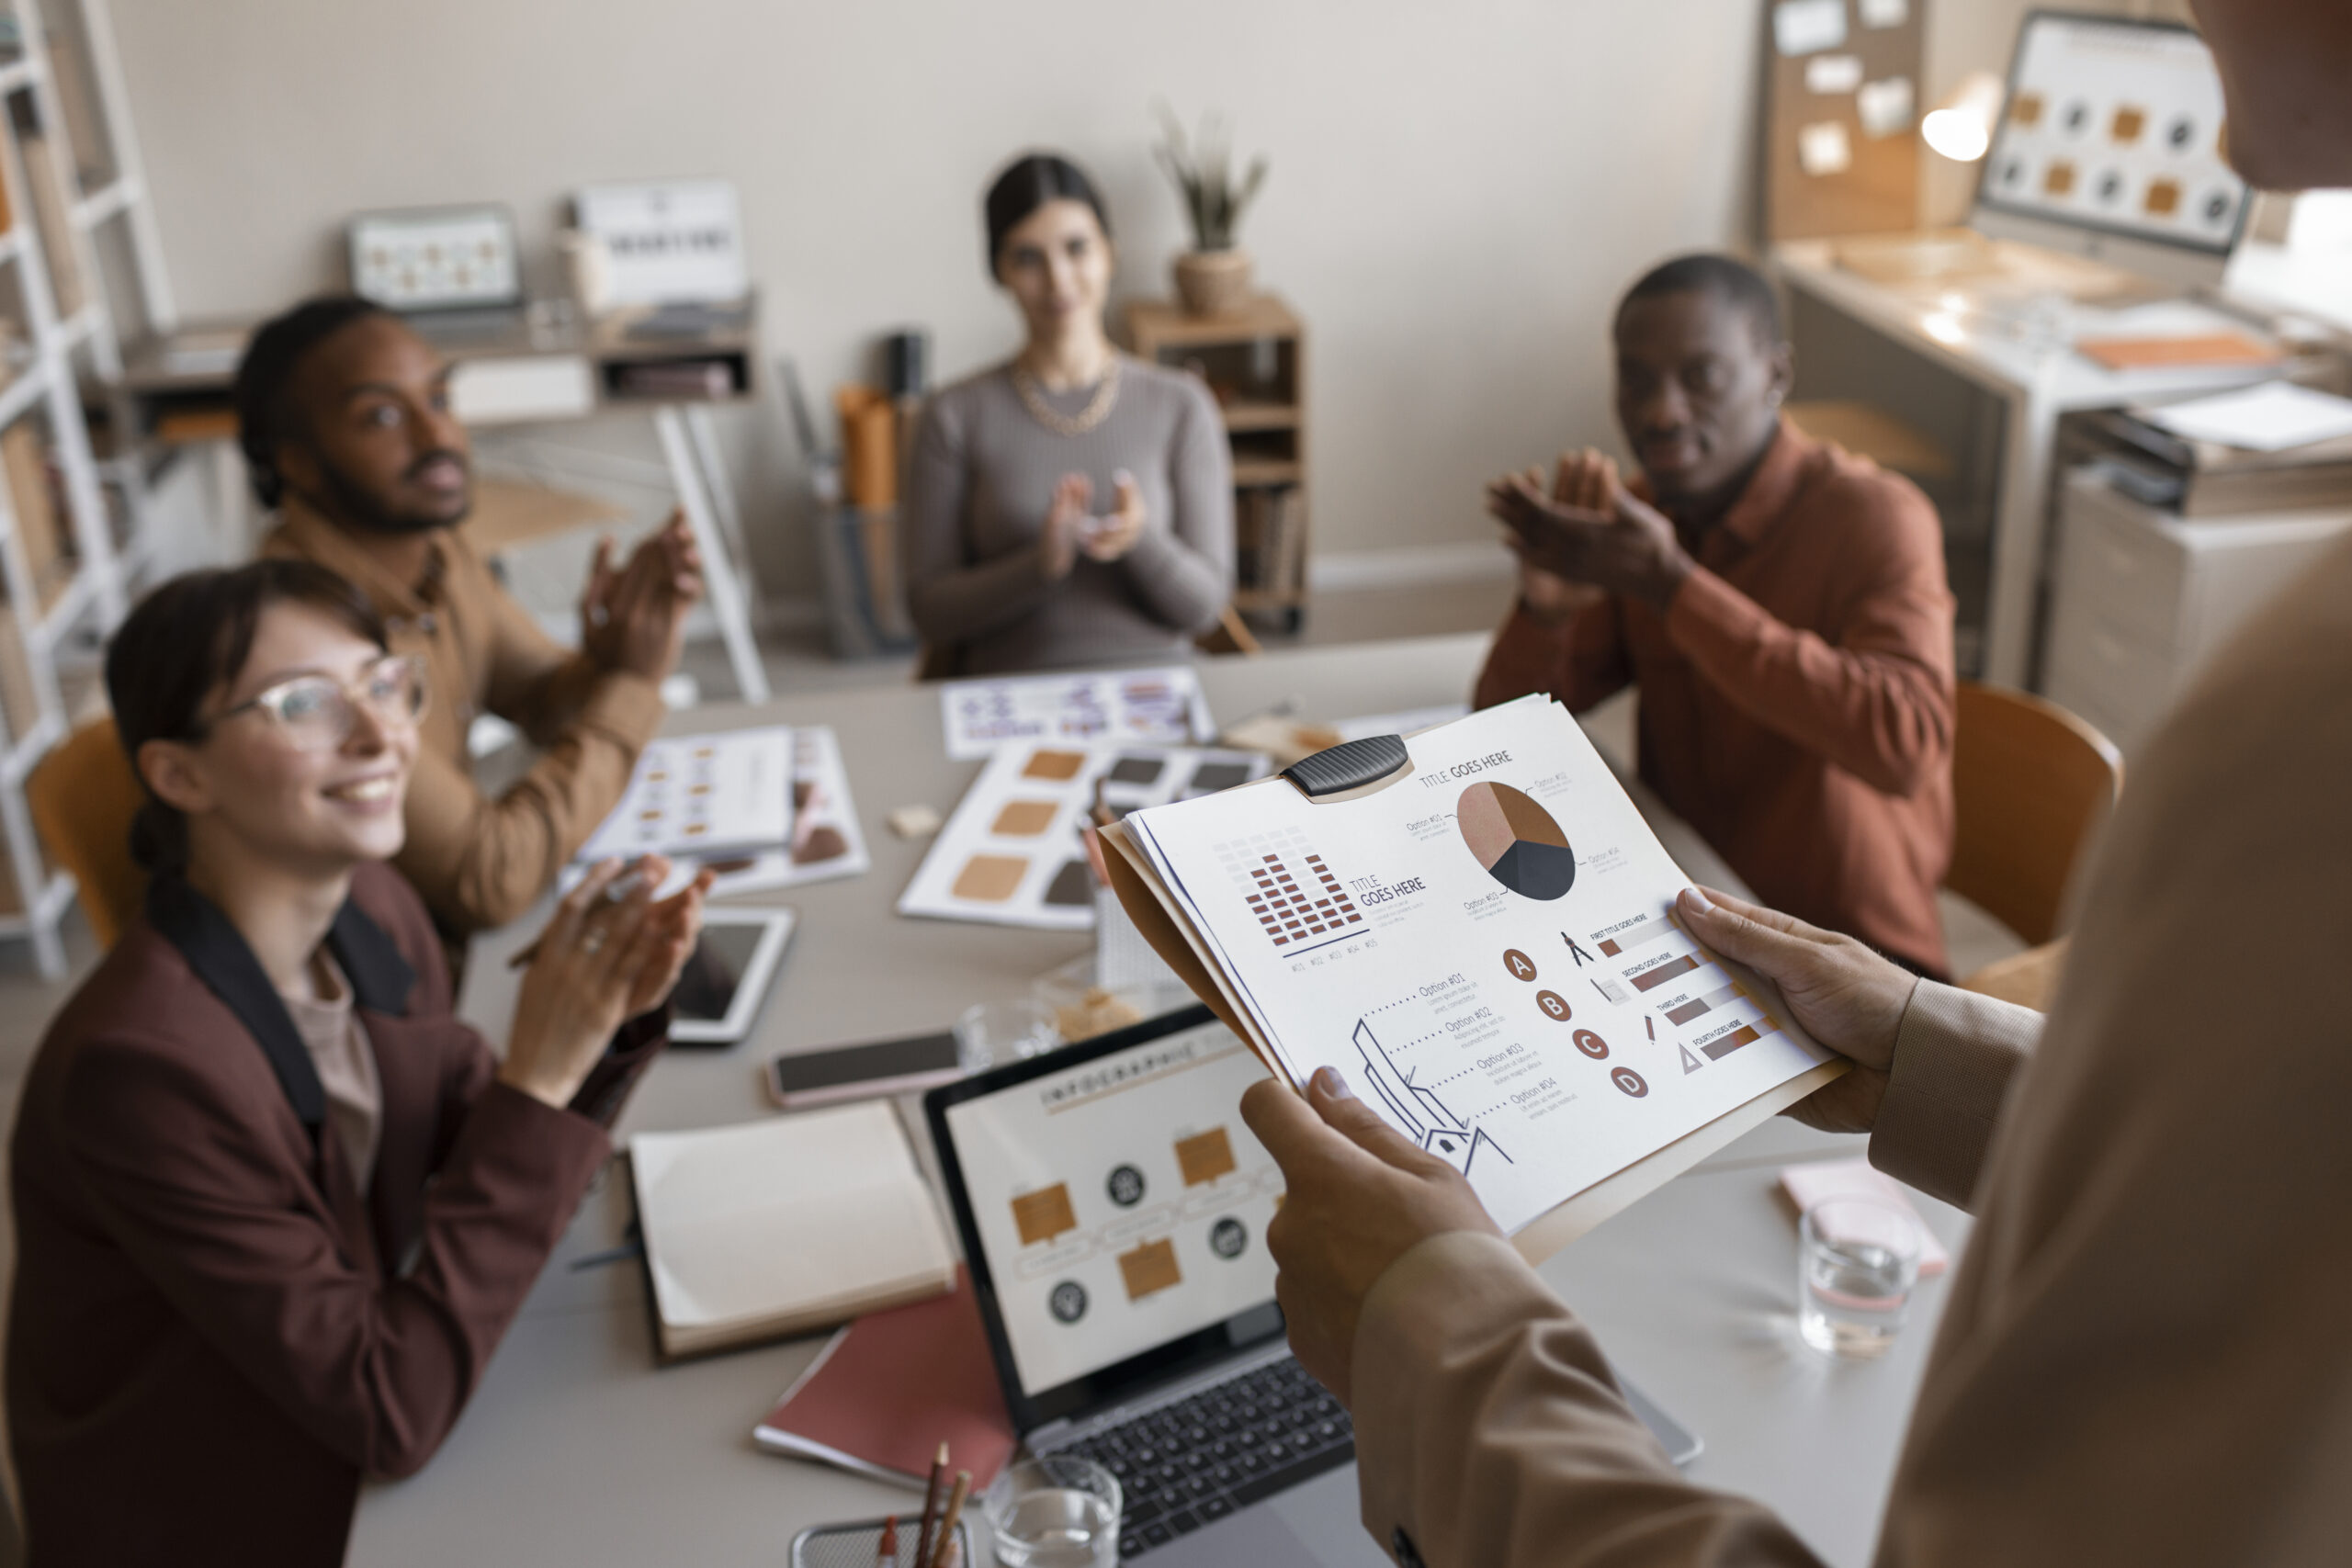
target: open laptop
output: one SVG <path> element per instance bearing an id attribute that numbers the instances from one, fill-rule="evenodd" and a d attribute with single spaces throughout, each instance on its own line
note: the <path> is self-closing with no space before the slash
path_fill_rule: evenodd
<path id="1" fill-rule="evenodd" d="M 1238 1100 L 1264 1071 L 1246 1044 L 1198 1006 L 932 1090 L 924 1105 L 1010 1415 L 1033 1452 L 1078 1452 L 1106 1465 L 1123 1484 L 1122 1561 L 1148 1556 L 1156 1568 L 1232 1563 L 1377 1566 L 1390 1561 L 1360 1524 L 1351 1422 L 1345 1410 L 1289 1356 L 1263 1235 L 1282 1192 L 1280 1171 L 1239 1119 Z M 1697 1453 L 1697 1442 L 1637 1398 L 1635 1407 L 1679 1463 Z"/>

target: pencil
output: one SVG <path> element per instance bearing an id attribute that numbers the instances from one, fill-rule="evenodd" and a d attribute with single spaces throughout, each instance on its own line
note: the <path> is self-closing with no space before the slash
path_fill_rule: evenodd
<path id="1" fill-rule="evenodd" d="M 967 1498 L 972 1478 L 970 1471 L 957 1471 L 946 1506 L 941 1517 L 939 1536 L 927 1568 L 944 1568 L 954 1544 L 962 1509 Z"/>
<path id="2" fill-rule="evenodd" d="M 948 1484 L 949 1446 L 944 1440 L 940 1444 L 930 1473 L 918 1536 L 914 1561 L 918 1568 L 928 1568 L 935 1543 L 934 1532 Z"/>

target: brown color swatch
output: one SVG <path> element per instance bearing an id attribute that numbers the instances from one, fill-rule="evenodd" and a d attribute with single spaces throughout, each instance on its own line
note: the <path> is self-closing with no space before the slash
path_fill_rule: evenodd
<path id="1" fill-rule="evenodd" d="M 2151 182 L 2143 199 L 2143 208 L 2147 213 L 2156 216 L 2170 216 L 2177 210 L 2180 199 L 2180 186 L 2170 178 L 2160 178 Z"/>
<path id="2" fill-rule="evenodd" d="M 1238 1168 L 1227 1130 L 1221 1126 L 1176 1142 L 1175 1149 L 1183 1182 L 1187 1187 L 1212 1183 Z"/>
<path id="3" fill-rule="evenodd" d="M 793 850 L 791 857 L 795 864 L 809 864 L 840 857 L 848 852 L 848 845 L 842 833 L 832 826 L 814 828 Z"/>
<path id="4" fill-rule="evenodd" d="M 2040 122 L 2044 106 L 2040 94 L 2025 93 L 2018 96 L 2012 103 L 2009 110 L 2011 122 L 2019 127 L 2030 127 Z"/>
<path id="5" fill-rule="evenodd" d="M 2064 197 L 2072 194 L 2075 181 L 2075 167 L 2069 162 L 2062 160 L 2052 162 L 2045 171 L 2043 185 L 2045 194 L 2054 197 Z"/>
<path id="6" fill-rule="evenodd" d="M 1078 1227 L 1067 1183 L 1057 1183 L 1048 1188 L 1013 1198 L 1011 1204 L 1021 1241 L 1024 1246 L 1051 1242 L 1057 1235 Z"/>
<path id="7" fill-rule="evenodd" d="M 1085 753 L 1055 750 L 1039 750 L 1034 753 L 1022 772 L 1023 777 L 1059 781 L 1066 781 L 1076 776 L 1085 764 Z"/>
<path id="8" fill-rule="evenodd" d="M 997 836 L 1014 837 L 1030 837 L 1043 833 L 1051 826 L 1059 809 L 1058 803 L 1048 801 L 1015 800 L 1003 805 L 991 825 L 989 831 Z"/>
<path id="9" fill-rule="evenodd" d="M 2117 143 L 2128 143 L 2137 141 L 2145 127 L 2145 112 L 2134 106 L 2120 106 L 2113 113 L 2110 127 L 2111 137 Z"/>
<path id="10" fill-rule="evenodd" d="M 1142 1244 L 1117 1258 L 1127 1295 L 1132 1302 L 1179 1284 L 1182 1279 L 1170 1239 L 1162 1238 Z"/>
<path id="11" fill-rule="evenodd" d="M 1023 856 L 974 855 L 960 871 L 951 889 L 955 897 L 979 902 L 999 903 L 1013 896 L 1028 869 L 1029 862 Z"/>

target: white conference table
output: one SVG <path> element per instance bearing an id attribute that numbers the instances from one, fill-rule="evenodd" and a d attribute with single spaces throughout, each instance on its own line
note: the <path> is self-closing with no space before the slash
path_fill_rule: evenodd
<path id="1" fill-rule="evenodd" d="M 641 1264 L 572 1265 L 620 1245 L 633 1211 L 623 1171 L 606 1168 L 492 1362 L 466 1415 L 423 1474 L 364 1490 L 347 1559 L 356 1568 L 445 1562 L 561 1565 L 673 1561 L 715 1566 L 783 1563 L 793 1534 L 809 1524 L 907 1511 L 906 1491 L 755 1449 L 750 1430 L 824 1342 L 821 1335 L 662 1370 L 653 1364 Z M 1909 1329 L 1880 1362 L 1831 1365 L 1793 1337 L 1794 1221 L 1773 1190 L 1781 1163 L 1860 1153 L 1863 1140 L 1818 1134 L 1781 1118 L 1750 1134 L 1552 1259 L 1543 1273 L 1593 1325 L 1617 1365 L 1706 1442 L 1691 1479 L 1764 1499 L 1833 1564 L 1865 1564 L 1944 1292 L 1942 1280 L 1922 1282 Z M 927 846 L 894 838 L 884 815 L 907 803 L 950 809 L 980 765 L 944 758 L 936 691 L 910 687 L 787 697 L 759 707 L 703 707 L 673 718 L 679 733 L 776 722 L 831 725 L 840 739 L 874 868 L 865 875 L 743 900 L 792 903 L 802 920 L 752 1040 L 724 1051 L 673 1049 L 648 1073 L 617 1133 L 718 1125 L 773 1114 L 757 1077 L 771 1055 L 944 1027 L 974 1001 L 1024 996 L 1033 977 L 1088 950 L 1091 937 L 899 918 L 892 908 Z M 1304 716 L 1329 720 L 1463 700 L 1487 639 L 1466 635 L 1206 660 L 1199 668 L 1215 713 L 1227 723 L 1290 698 Z M 511 1002 L 503 958 L 539 928 L 537 917 L 476 944 L 466 1010 L 498 1043 Z M 1740 886 L 1702 840 L 1636 790 L 1664 843 L 1694 879 Z M 1956 1210 L 1914 1196 L 1928 1224 L 1957 1256 L 1969 1222 Z M 929 1166 L 918 1102 L 900 1108 Z"/>

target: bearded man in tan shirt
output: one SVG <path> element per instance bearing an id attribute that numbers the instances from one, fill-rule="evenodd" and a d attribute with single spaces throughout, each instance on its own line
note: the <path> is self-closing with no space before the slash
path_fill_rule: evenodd
<path id="1" fill-rule="evenodd" d="M 2040 1016 L 1911 976 L 1859 944 L 1770 910 L 1689 892 L 1679 913 L 1697 936 L 1774 977 L 1814 1035 L 1856 1066 L 1798 1109 L 1817 1126 L 1870 1133 L 1874 1164 L 1974 1213 L 1885 1512 L 1877 1561 L 1887 1567 L 2341 1563 L 2352 1546 L 2352 1041 L 2337 990 L 2352 925 L 2352 545 L 2328 555 L 2211 666 L 2137 764 L 2096 871 L 2052 1013 Z M 1267 1233 L 1294 1350 L 1354 1414 L 1364 1524 L 1403 1565 L 1813 1563 L 1811 1551 L 1763 1506 L 1686 1483 L 1627 1408 L 1589 1333 L 1501 1237 L 1458 1174 L 1402 1139 L 1327 1071 L 1304 1100 L 1268 1081 L 1244 1097 L 1244 1117 L 1284 1169 L 1288 1197 Z M 2227 91 L 2232 158 L 2262 188 L 2352 185 L 2352 6 L 2344 0 L 2195 0 Z"/>
<path id="2" fill-rule="evenodd" d="M 424 655 L 431 694 L 406 806 L 406 844 L 393 863 L 418 890 L 447 939 L 505 924 L 526 911 L 620 798 L 638 754 L 665 714 L 658 684 L 678 663 L 685 612 L 701 594 L 700 560 L 680 517 L 643 541 L 617 570 L 601 544 L 582 601 L 581 649 L 559 646 L 498 581 L 460 528 L 472 505 L 469 440 L 449 410 L 450 363 L 395 316 L 356 298 L 308 300 L 257 330 L 236 376 L 240 438 L 257 498 L 279 515 L 262 553 L 311 558 L 357 585 L 389 628 L 393 651 Z M 486 712 L 515 723 L 541 750 L 526 775 L 494 798 L 475 784 L 467 740 L 473 718 Z"/>

